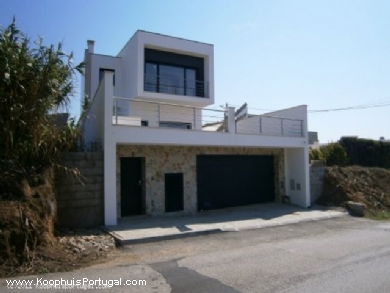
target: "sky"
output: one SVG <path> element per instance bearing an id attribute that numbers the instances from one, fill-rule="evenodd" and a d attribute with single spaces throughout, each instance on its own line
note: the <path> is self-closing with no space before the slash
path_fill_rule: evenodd
<path id="1" fill-rule="evenodd" d="M 382 136 L 390 140 L 390 1 L 371 0 L 298 0 L 292 1 L 268 0 L 106 0 L 0 0 L 0 26 L 7 26 L 15 15 L 19 28 L 33 39 L 40 35 L 47 45 L 62 41 L 67 52 L 73 51 L 75 63 L 82 62 L 87 39 L 95 40 L 95 53 L 116 55 L 133 34 L 139 29 L 214 44 L 215 109 L 227 103 L 238 107 L 248 102 L 249 111 L 255 114 L 301 105 L 308 105 L 308 123 L 310 131 L 317 131 L 321 143 L 337 141 L 341 136 L 354 135 L 364 138 L 378 139 Z M 79 115 L 81 80 L 79 76 L 76 81 L 78 90 L 71 105 L 70 111 L 73 116 Z M 368 104 L 375 107 L 356 107 Z M 337 112 L 331 109 L 348 108 Z"/>

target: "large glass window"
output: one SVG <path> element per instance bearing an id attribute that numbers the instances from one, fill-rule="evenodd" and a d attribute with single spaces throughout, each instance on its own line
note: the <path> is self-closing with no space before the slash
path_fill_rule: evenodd
<path id="1" fill-rule="evenodd" d="M 184 68 L 164 65 L 160 65 L 159 68 L 159 78 L 160 76 L 159 85 L 160 87 L 158 92 L 178 95 L 184 95 Z"/>
<path id="2" fill-rule="evenodd" d="M 196 71 L 193 69 L 189 69 L 187 68 L 185 72 L 185 77 L 186 91 L 186 95 L 191 96 L 196 96 Z"/>
<path id="3" fill-rule="evenodd" d="M 167 65 L 148 62 L 145 65 L 145 76 L 144 89 L 145 91 L 165 93 L 174 95 L 203 96 L 197 92 L 196 69 Z"/>
<path id="4" fill-rule="evenodd" d="M 158 90 L 158 69 L 157 64 L 151 63 L 146 63 L 145 68 L 145 83 L 144 87 L 145 91 L 157 92 Z"/>

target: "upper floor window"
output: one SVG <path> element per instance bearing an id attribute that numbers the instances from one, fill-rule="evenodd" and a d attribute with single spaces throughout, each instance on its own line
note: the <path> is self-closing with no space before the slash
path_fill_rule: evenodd
<path id="1" fill-rule="evenodd" d="M 154 92 L 158 92 L 158 75 L 157 64 L 150 63 L 146 63 L 145 66 L 145 71 L 144 90 L 147 91 Z"/>
<path id="2" fill-rule="evenodd" d="M 199 57 L 157 50 L 155 49 L 145 48 L 145 64 L 144 91 L 163 93 L 175 95 L 181 95 L 203 97 L 207 97 L 207 84 L 204 79 L 204 59 Z"/>
<path id="3" fill-rule="evenodd" d="M 177 95 L 196 96 L 204 96 L 204 91 L 202 91 L 203 84 L 204 83 L 196 80 L 196 69 L 182 67 L 162 64 L 152 63 L 145 63 L 145 79 L 144 90 L 147 91 L 171 94 Z"/>

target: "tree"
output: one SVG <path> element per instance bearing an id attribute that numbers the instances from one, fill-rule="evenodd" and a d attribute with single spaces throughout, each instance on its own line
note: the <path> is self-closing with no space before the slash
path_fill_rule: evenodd
<path id="1" fill-rule="evenodd" d="M 57 162 L 61 153 L 67 150 L 72 146 L 77 133 L 74 120 L 70 120 L 66 127 L 57 127 L 54 122 L 56 114 L 67 108 L 74 91 L 74 79 L 76 72 L 82 72 L 83 63 L 74 67 L 72 62 L 73 54 L 66 54 L 62 49 L 62 44 L 45 46 L 41 37 L 34 43 L 16 27 L 15 18 L 9 26 L 0 30 L 0 160 L 17 162 L 21 166 L 27 170 L 33 169 L 38 171 Z"/>
<path id="2" fill-rule="evenodd" d="M 32 261 L 36 256 L 36 248 L 53 242 L 53 225 L 55 217 L 56 203 L 53 191 L 53 173 L 50 167 L 59 165 L 61 154 L 72 148 L 78 135 L 78 128 L 74 119 L 67 120 L 64 126 L 56 125 L 60 111 L 66 109 L 73 94 L 75 73 L 82 71 L 83 63 L 75 67 L 72 62 L 72 54 L 63 53 L 62 44 L 45 46 L 41 38 L 34 42 L 16 28 L 15 18 L 7 28 L 0 28 L 0 201 L 0 225 L 1 229 L 0 246 L 0 263 L 11 267 L 6 271 L 16 271 L 24 267 L 23 263 L 29 266 L 35 265 Z M 41 249 L 42 254 L 47 253 L 50 246 Z"/>
<path id="3" fill-rule="evenodd" d="M 347 165 L 349 161 L 347 154 L 344 148 L 338 143 L 331 143 L 329 144 L 321 147 L 320 150 L 323 156 L 325 162 L 327 166 L 335 166 L 333 165 L 343 166 Z"/>

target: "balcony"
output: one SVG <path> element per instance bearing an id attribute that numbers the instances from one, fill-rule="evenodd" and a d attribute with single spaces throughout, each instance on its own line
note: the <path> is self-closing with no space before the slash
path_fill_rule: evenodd
<path id="1" fill-rule="evenodd" d="M 193 97 L 208 98 L 209 89 L 208 87 L 208 83 L 204 81 L 195 80 L 191 79 L 187 79 L 181 78 L 177 76 L 157 75 L 151 74 L 144 74 L 144 91 L 150 92 L 167 94 L 172 95 L 177 95 Z"/>
<path id="2" fill-rule="evenodd" d="M 260 115 L 258 116 L 254 116 L 243 119 L 236 122 L 236 133 L 243 134 L 263 135 L 274 136 L 301 137 L 304 137 L 303 129 L 303 120 L 297 119 L 290 119 L 268 115 Z"/>
<path id="3" fill-rule="evenodd" d="M 186 130 L 192 130 L 212 132 L 226 132 L 238 134 L 289 137 L 304 137 L 304 120 L 300 119 L 292 119 L 268 115 L 251 116 L 241 119 L 235 119 L 234 114 L 227 109 L 220 110 L 194 107 L 183 105 L 156 102 L 133 99 L 129 100 L 124 98 L 114 97 L 113 113 L 113 117 L 112 121 L 113 125 L 167 128 L 174 128 Z M 128 115 L 120 115 L 123 102 L 129 103 L 129 111 Z M 231 114 L 233 119 L 229 118 Z"/>
<path id="4" fill-rule="evenodd" d="M 85 145 L 96 142 L 104 142 L 104 148 L 110 148 L 117 144 L 160 145 L 213 146 L 246 147 L 298 148 L 308 143 L 306 139 L 307 133 L 306 123 L 307 115 L 307 109 L 305 105 L 282 110 L 259 116 L 250 115 L 237 119 L 235 110 L 232 106 L 224 109 L 211 109 L 183 104 L 140 99 L 130 99 L 113 96 L 112 73 L 106 72 L 97 92 L 88 109 L 81 124 L 84 134 Z"/>
<path id="5" fill-rule="evenodd" d="M 207 125 L 222 125 L 225 115 L 225 110 L 208 109 L 183 105 L 159 102 L 148 101 L 136 99 L 129 99 L 114 97 L 113 116 L 113 124 L 116 125 L 139 126 L 166 128 L 173 128 L 191 130 L 208 130 Z M 124 115 L 124 108 L 128 109 L 128 114 Z"/>

